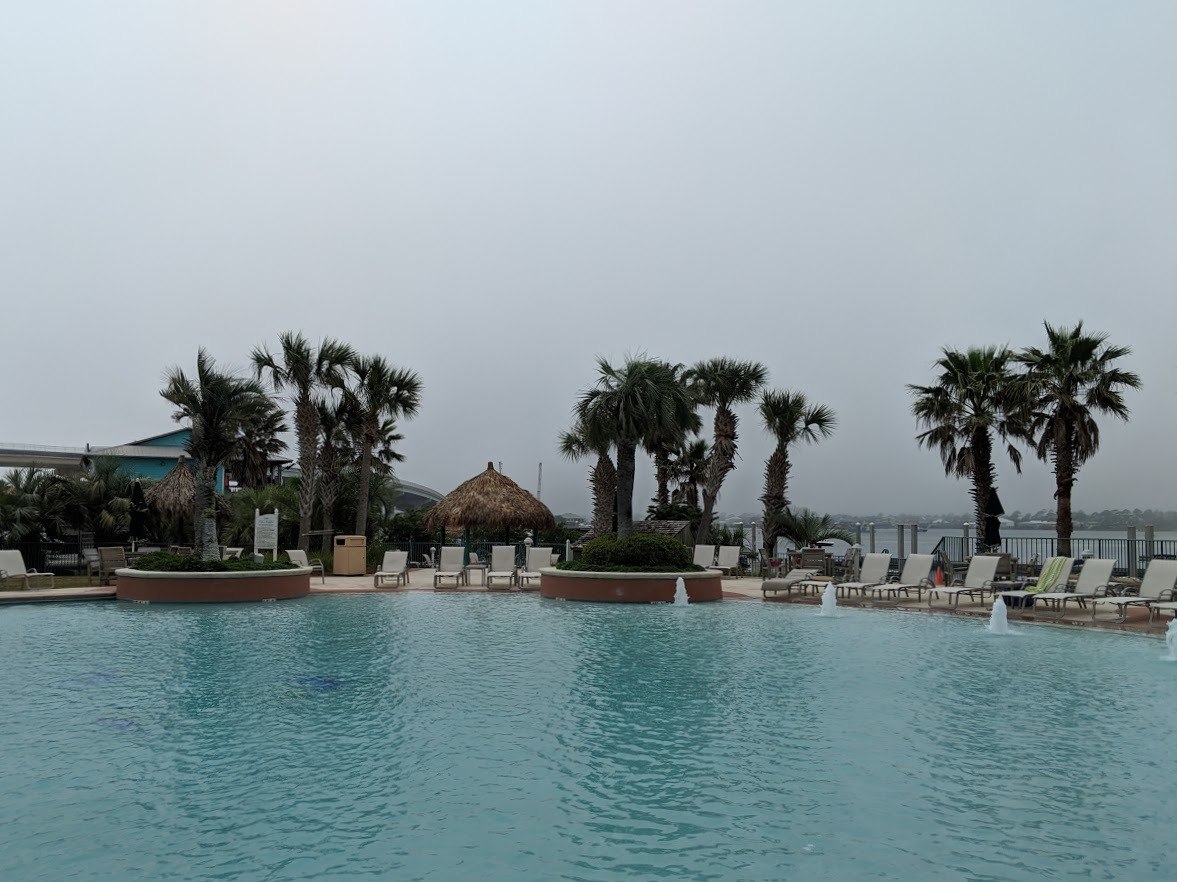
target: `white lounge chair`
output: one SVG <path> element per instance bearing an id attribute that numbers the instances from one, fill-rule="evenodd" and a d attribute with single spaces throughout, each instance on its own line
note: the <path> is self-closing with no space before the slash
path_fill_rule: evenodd
<path id="1" fill-rule="evenodd" d="M 526 586 L 534 579 L 538 581 L 541 577 L 540 569 L 552 566 L 552 553 L 550 548 L 542 547 L 538 548 L 532 547 L 527 550 L 526 566 L 523 570 L 517 573 L 516 580 L 521 590 L 528 590 Z"/>
<path id="2" fill-rule="evenodd" d="M 934 554 L 911 554 L 906 558 L 902 572 L 896 581 L 885 582 L 860 589 L 861 593 L 869 597 L 881 597 L 892 594 L 897 602 L 900 591 L 909 597 L 911 589 L 917 591 L 917 601 L 921 598 L 923 590 L 928 590 L 935 587 L 929 575 L 934 561 Z"/>
<path id="3" fill-rule="evenodd" d="M 465 548 L 457 546 L 446 546 L 441 549 L 438 567 L 434 574 L 434 589 L 438 588 L 441 581 L 445 579 L 454 579 L 454 588 L 466 583 L 467 572 L 464 566 L 464 560 Z"/>
<path id="4" fill-rule="evenodd" d="M 716 546 L 712 545 L 695 545 L 693 561 L 694 565 L 706 568 L 712 567 L 715 563 L 716 551 Z"/>
<path id="5" fill-rule="evenodd" d="M 4 585 L 11 579 L 18 579 L 22 581 L 25 589 L 31 589 L 30 579 L 49 579 L 48 588 L 55 588 L 53 573 L 40 573 L 35 570 L 26 569 L 22 554 L 19 550 L 2 550 L 0 554 L 0 585 Z"/>
<path id="6" fill-rule="evenodd" d="M 1065 613 L 1066 602 L 1076 600 L 1082 608 L 1087 601 L 1106 594 L 1109 589 L 1113 569 L 1116 563 L 1115 559 L 1088 559 L 1083 564 L 1073 591 L 1067 589 L 1066 585 L 1060 584 L 1061 590 L 1043 592 L 1035 595 L 1035 606 L 1049 604 L 1058 609 L 1060 619 Z"/>
<path id="7" fill-rule="evenodd" d="M 717 560 L 715 564 L 708 569 L 720 571 L 724 575 L 739 574 L 739 562 L 740 546 L 720 546 L 718 550 Z"/>
<path id="8" fill-rule="evenodd" d="M 1073 558 L 1059 556 L 1048 559 L 1034 582 L 1027 582 L 1022 589 L 997 592 L 1008 604 L 1008 600 L 1019 600 L 1023 605 L 1023 611 L 1030 606 L 1026 600 L 1067 585 L 1073 566 Z"/>
<path id="9" fill-rule="evenodd" d="M 762 584 L 763 597 L 767 598 L 771 592 L 776 597 L 782 590 L 787 596 L 791 595 L 792 589 L 811 579 L 816 571 L 812 569 L 803 569 L 797 568 L 789 571 L 783 576 L 765 580 Z"/>
<path id="10" fill-rule="evenodd" d="M 489 568 L 486 574 L 486 586 L 488 590 L 494 590 L 494 581 L 506 581 L 508 589 L 516 583 L 516 570 L 515 561 L 516 549 L 514 545 L 492 546 Z"/>
<path id="11" fill-rule="evenodd" d="M 398 588 L 402 583 L 407 586 L 409 581 L 408 551 L 389 551 L 384 554 L 382 563 L 379 569 L 374 575 L 374 587 L 380 587 L 382 581 L 392 579 Z"/>
<path id="12" fill-rule="evenodd" d="M 959 606 L 959 597 L 963 594 L 983 600 L 985 592 L 992 592 L 992 584 L 1001 556 L 976 554 L 972 557 L 963 582 L 949 586 L 933 586 L 929 588 L 929 607 L 931 606 L 933 596 L 948 595 L 950 606 Z"/>
<path id="13" fill-rule="evenodd" d="M 1154 559 L 1149 562 L 1137 595 L 1129 596 L 1107 596 L 1094 598 L 1092 602 L 1092 619 L 1094 620 L 1101 605 L 1118 608 L 1120 616 L 1118 621 L 1125 621 L 1128 607 L 1136 605 L 1151 606 L 1155 603 L 1172 601 L 1177 587 L 1177 560 Z M 1150 623 L 1156 613 L 1150 611 Z"/>
<path id="14" fill-rule="evenodd" d="M 837 591 L 848 597 L 851 591 L 862 591 L 885 583 L 889 572 L 891 557 L 890 553 L 868 553 L 865 558 L 858 579 L 854 581 L 846 581 L 839 583 L 835 583 Z"/>
<path id="15" fill-rule="evenodd" d="M 291 562 L 300 567 L 309 567 L 312 571 L 312 575 L 317 572 L 321 578 L 321 582 L 325 585 L 325 570 L 321 560 L 317 559 L 309 559 L 305 551 L 298 549 L 286 550 L 286 553 Z"/>

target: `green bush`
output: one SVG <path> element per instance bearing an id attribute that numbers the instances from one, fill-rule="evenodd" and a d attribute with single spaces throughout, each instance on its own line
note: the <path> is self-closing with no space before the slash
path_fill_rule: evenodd
<path id="1" fill-rule="evenodd" d="M 559 569 L 585 571 L 618 572 L 684 572 L 704 569 L 693 565 L 691 549 L 674 539 L 653 534 L 633 534 L 621 541 L 611 535 L 603 536 L 586 543 L 578 560 L 558 564 Z"/>
<path id="2" fill-rule="evenodd" d="M 129 568 L 140 570 L 159 572 L 220 572 L 282 570 L 290 569 L 292 565 L 289 561 L 256 563 L 251 559 L 222 561 L 218 560 L 208 561 L 194 555 L 180 555 L 167 552 L 154 552 L 138 558 Z"/>

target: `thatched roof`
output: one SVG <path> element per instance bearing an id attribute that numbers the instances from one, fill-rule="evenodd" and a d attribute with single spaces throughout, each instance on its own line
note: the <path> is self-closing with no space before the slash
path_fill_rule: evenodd
<path id="1" fill-rule="evenodd" d="M 147 504 L 157 512 L 165 516 L 180 518 L 190 518 L 194 515 L 196 488 L 195 472 L 186 458 L 181 458 L 179 462 L 161 479 L 150 487 L 145 494 Z M 228 510 L 228 502 L 222 497 L 218 496 L 218 514 L 225 514 Z"/>
<path id="2" fill-rule="evenodd" d="M 492 529 L 521 528 L 550 529 L 555 528 L 555 520 L 549 509 L 533 495 L 505 476 L 495 470 L 492 463 L 488 463 L 487 470 L 457 487 L 430 510 L 425 519 L 425 527 L 431 531 L 442 528 L 469 527 Z"/>

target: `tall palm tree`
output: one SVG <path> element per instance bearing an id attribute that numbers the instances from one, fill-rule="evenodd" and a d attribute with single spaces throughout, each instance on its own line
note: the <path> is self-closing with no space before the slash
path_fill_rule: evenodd
<path id="1" fill-rule="evenodd" d="M 915 398 L 911 407 L 918 425 L 926 429 L 916 436 L 920 446 L 939 451 L 946 475 L 970 479 L 978 539 L 984 535 L 985 508 L 991 492 L 995 490 L 996 473 L 993 461 L 993 433 L 996 432 L 1017 472 L 1021 472 L 1021 454 L 1012 442 L 1029 438 L 1023 408 L 1019 405 L 1016 378 L 1012 372 L 1013 354 L 1005 347 L 971 347 L 963 351 L 945 348 L 935 365 L 940 372 L 936 384 L 931 386 L 909 385 L 908 389 Z"/>
<path id="2" fill-rule="evenodd" d="M 343 467 L 355 459 L 354 446 L 348 431 L 350 417 L 347 400 L 341 397 L 338 401 L 316 400 L 319 419 L 321 438 L 319 446 L 317 465 L 318 485 L 317 489 L 322 521 L 321 547 L 328 551 L 331 546 L 331 535 L 334 529 L 334 513 L 340 485 L 340 478 Z"/>
<path id="3" fill-rule="evenodd" d="M 279 336 L 279 351 L 272 355 L 264 345 L 255 348 L 251 354 L 257 380 L 267 376 L 275 392 L 288 391 L 293 406 L 300 475 L 299 520 L 299 549 L 309 550 L 309 535 L 316 493 L 316 469 L 320 428 L 318 412 L 315 403 L 315 393 L 320 388 L 340 385 L 355 355 L 352 347 L 326 337 L 316 349 L 301 333 L 285 332 Z"/>
<path id="4" fill-rule="evenodd" d="M 671 453 L 670 476 L 675 486 L 671 499 L 671 503 L 683 503 L 695 509 L 699 508 L 700 487 L 705 483 L 708 472 L 709 456 L 709 443 L 704 439 L 699 438 L 687 440 Z"/>
<path id="5" fill-rule="evenodd" d="M 1056 481 L 1056 526 L 1059 554 L 1069 556 L 1071 552 L 1072 518 L 1072 492 L 1079 468 L 1098 451 L 1100 439 L 1096 413 L 1127 421 L 1130 412 L 1124 403 L 1123 390 L 1140 388 L 1140 379 L 1137 374 L 1117 368 L 1114 363 L 1130 354 L 1130 347 L 1108 345 L 1106 334 L 1085 334 L 1081 320 L 1072 328 L 1045 325 L 1048 342 L 1046 350 L 1031 347 L 1018 354 L 1017 360 L 1025 366 L 1024 390 L 1030 413 L 1030 432 L 1036 443 L 1036 454 L 1043 462 L 1052 462 Z"/>
<path id="6" fill-rule="evenodd" d="M 737 454 L 738 418 L 732 409 L 734 405 L 750 401 L 767 380 L 767 368 L 758 362 L 738 361 L 724 356 L 697 363 L 688 371 L 688 380 L 692 383 L 696 400 L 701 404 L 715 409 L 713 435 L 707 479 L 703 489 L 703 510 L 697 542 L 707 545 L 710 535 L 710 525 L 716 501 L 725 478 L 733 469 Z"/>
<path id="7" fill-rule="evenodd" d="M 195 461 L 196 499 L 194 519 L 198 525 L 197 538 L 198 554 L 207 561 L 220 558 L 216 518 L 216 474 L 234 452 L 240 427 L 266 410 L 270 402 L 260 383 L 217 370 L 214 360 L 203 347 L 198 350 L 196 374 L 191 378 L 178 367 L 172 368 L 165 377 L 165 386 L 159 393 L 177 408 L 173 416 L 176 421 L 189 420 L 192 432 L 184 447 Z"/>
<path id="8" fill-rule="evenodd" d="M 644 447 L 653 459 L 655 469 L 656 495 L 652 501 L 657 508 L 670 505 L 671 459 L 675 451 L 688 441 L 689 436 L 698 434 L 702 427 L 702 420 L 693 410 L 688 425 L 681 427 L 672 427 L 669 433 L 652 435 L 644 442 Z M 670 366 L 677 381 L 682 384 L 686 383 L 684 366 L 680 364 Z M 689 385 L 687 391 L 690 396 Z"/>
<path id="9" fill-rule="evenodd" d="M 785 390 L 767 390 L 762 393 L 759 409 L 765 428 L 775 439 L 775 447 L 765 463 L 763 503 L 764 538 L 766 554 L 773 555 L 779 534 L 780 514 L 791 505 L 787 493 L 791 465 L 789 448 L 796 443 L 815 443 L 822 438 L 830 438 L 837 423 L 834 411 L 825 405 L 811 404 L 802 392 Z"/>
<path id="10" fill-rule="evenodd" d="M 616 368 L 603 358 L 598 359 L 599 378 L 595 387 L 583 393 L 575 406 L 577 420 L 592 436 L 609 438 L 616 451 L 617 488 L 615 506 L 617 533 L 620 537 L 629 536 L 633 527 L 633 498 L 636 450 L 652 438 L 684 431 L 690 424 L 695 407 L 687 389 L 679 380 L 673 367 L 665 362 L 631 356 L 621 368 Z"/>
<path id="11" fill-rule="evenodd" d="M 248 419 L 241 427 L 234 453 L 230 461 L 230 470 L 241 488 L 258 488 L 269 482 L 271 461 L 288 448 L 281 435 L 289 430 L 283 409 L 274 401 L 269 400 L 265 409 Z"/>
<path id="12" fill-rule="evenodd" d="M 595 461 L 589 473 L 593 504 L 592 529 L 595 536 L 600 536 L 613 532 L 613 520 L 617 490 L 617 470 L 610 456 L 611 444 L 607 436 L 593 436 L 589 428 L 579 421 L 572 429 L 561 433 L 559 437 L 559 448 L 561 455 L 570 460 L 577 461 L 589 456 L 595 457 Z"/>
<path id="13" fill-rule="evenodd" d="M 418 375 L 413 371 L 392 366 L 382 356 L 363 356 L 355 359 L 352 366 L 355 382 L 343 391 L 355 416 L 360 452 L 358 491 L 355 531 L 358 536 L 366 534 L 369 503 L 369 491 L 373 469 L 373 452 L 388 435 L 387 421 L 414 417 L 419 409 L 422 384 Z"/>

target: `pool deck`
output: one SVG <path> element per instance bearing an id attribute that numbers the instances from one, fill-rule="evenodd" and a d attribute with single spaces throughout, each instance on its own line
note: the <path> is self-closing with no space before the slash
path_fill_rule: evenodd
<path id="1" fill-rule="evenodd" d="M 1020 609 L 1010 609 L 1008 615 L 1010 624 L 1045 624 L 1106 629 L 1162 638 L 1169 618 L 1158 617 L 1150 627 L 1146 608 L 1129 608 L 1127 622 L 1118 623 L 1113 612 L 1102 613 L 1093 623 L 1090 609 L 1071 608 L 1061 621 L 1054 613 L 1023 616 Z M 926 600 L 866 601 L 856 598 L 838 598 L 840 607 L 927 614 L 949 614 L 964 617 L 987 619 L 990 615 L 991 603 L 963 597 L 958 606 L 949 607 L 947 601 L 938 601 L 930 608 Z M 433 569 L 413 569 L 407 587 L 373 587 L 372 576 L 343 576 L 327 575 L 323 581 L 312 575 L 311 594 L 345 594 L 394 593 L 408 591 L 433 591 Z M 108 600 L 115 600 L 115 588 L 104 586 L 77 586 L 25 591 L 0 591 L 0 604 Z M 724 599 L 778 604 L 818 605 L 821 599 L 814 594 L 764 600 L 759 577 L 725 578 L 722 583 Z M 486 588 L 475 583 L 468 586 L 440 589 L 447 593 L 488 593 Z M 520 593 L 514 590 L 490 592 L 496 594 Z"/>

